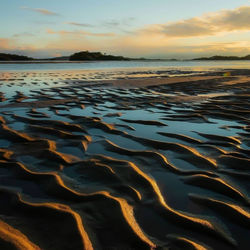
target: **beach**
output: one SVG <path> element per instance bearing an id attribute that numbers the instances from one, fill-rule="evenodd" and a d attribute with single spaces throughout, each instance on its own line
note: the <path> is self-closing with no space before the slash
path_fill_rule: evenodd
<path id="1" fill-rule="evenodd" d="M 7 249 L 175 249 L 248 249 L 250 242 L 249 236 L 250 220 L 250 170 L 249 149 L 250 111 L 249 107 L 250 87 L 250 69 L 241 69 L 237 68 L 205 70 L 201 68 L 180 70 L 176 69 L 155 69 L 121 69 L 57 70 L 24 70 L 0 71 L 0 245 Z"/>

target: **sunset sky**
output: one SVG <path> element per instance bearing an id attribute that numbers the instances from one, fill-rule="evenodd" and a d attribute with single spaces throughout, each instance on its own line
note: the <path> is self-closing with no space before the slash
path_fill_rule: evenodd
<path id="1" fill-rule="evenodd" d="M 216 54 L 225 55 L 245 55 L 250 54 L 250 0 L 240 0 L 128 0 L 124 1 L 118 0 L 31 0 L 2 0 L 1 4 L 0 27 L 0 52 L 16 53 L 40 58 L 64 55 L 68 55 L 81 50 L 100 51 L 111 54 L 135 57 L 162 58 L 191 58 L 199 56 L 211 56 Z"/>

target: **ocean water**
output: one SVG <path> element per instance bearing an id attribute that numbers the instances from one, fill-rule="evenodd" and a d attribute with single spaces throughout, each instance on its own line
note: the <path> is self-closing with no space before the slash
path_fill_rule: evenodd
<path id="1" fill-rule="evenodd" d="M 71 62 L 59 63 L 55 62 L 51 63 L 0 63 L 0 71 L 30 71 L 67 70 L 88 70 L 111 69 L 147 69 L 168 70 L 178 69 L 179 70 L 206 70 L 229 69 L 250 69 L 250 61 L 97 61 L 92 62 Z"/>

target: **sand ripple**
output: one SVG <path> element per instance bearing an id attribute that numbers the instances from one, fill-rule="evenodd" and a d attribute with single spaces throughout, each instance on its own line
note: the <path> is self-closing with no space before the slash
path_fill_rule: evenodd
<path id="1" fill-rule="evenodd" d="M 238 80 L 233 84 L 227 84 L 232 78 L 211 77 L 188 79 L 189 83 L 171 80 L 171 84 L 163 84 L 137 88 L 122 88 L 117 82 L 90 84 L 82 80 L 83 75 L 70 73 L 19 73 L 12 73 L 9 79 L 0 81 L 0 249 L 7 249 L 205 249 L 247 249 L 250 243 L 248 235 L 250 224 L 249 197 L 250 166 L 249 161 L 249 83 Z M 7 83 L 8 93 L 3 90 Z M 39 87 L 42 78 L 45 84 Z M 117 88 L 107 88 L 111 84 Z"/>

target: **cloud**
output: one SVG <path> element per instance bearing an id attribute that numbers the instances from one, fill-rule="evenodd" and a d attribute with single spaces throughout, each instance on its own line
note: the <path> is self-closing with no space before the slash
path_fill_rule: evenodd
<path id="1" fill-rule="evenodd" d="M 167 25 L 163 25 L 162 28 L 161 32 L 166 35 L 168 36 L 177 37 L 184 37 L 195 36 L 210 35 L 214 34 L 214 28 L 210 26 L 207 22 L 194 18 L 184 21 L 183 21 L 176 23 Z"/>
<path id="2" fill-rule="evenodd" d="M 115 27 L 120 26 L 120 22 L 116 20 L 108 20 L 110 21 L 106 21 L 101 24 L 104 26 L 111 27 Z"/>
<path id="3" fill-rule="evenodd" d="M 33 56 L 36 54 L 37 48 L 34 46 L 30 44 L 26 44 L 20 43 L 20 41 L 18 39 L 14 38 L 0 38 L 0 51 L 3 53 L 10 53 L 24 55 L 29 56 Z"/>
<path id="4" fill-rule="evenodd" d="M 95 26 L 90 24 L 84 23 L 70 22 L 67 23 L 67 24 L 75 26 L 84 27 L 93 27 Z"/>
<path id="5" fill-rule="evenodd" d="M 32 37 L 35 35 L 29 32 L 24 32 L 22 33 L 18 33 L 13 35 L 13 37 Z"/>
<path id="6" fill-rule="evenodd" d="M 12 44 L 12 40 L 7 38 L 0 38 L 0 50 L 10 49 L 8 48 L 10 48 Z"/>
<path id="7" fill-rule="evenodd" d="M 96 33 L 84 31 L 70 31 L 64 30 L 56 31 L 49 29 L 47 31 L 48 34 L 57 34 L 63 36 L 69 36 L 67 35 L 74 36 L 86 36 L 103 37 L 113 37 L 117 34 L 113 33 Z"/>
<path id="8" fill-rule="evenodd" d="M 215 18 L 210 18 L 213 23 L 219 27 L 220 27 L 227 31 L 240 30 L 250 30 L 250 6 L 245 6 L 232 10 L 222 11 L 216 15 L 215 14 Z"/>
<path id="9" fill-rule="evenodd" d="M 80 27 L 87 27 L 85 28 L 94 27 L 99 27 L 97 26 L 108 28 L 117 28 L 121 29 L 122 27 L 131 26 L 133 21 L 136 19 L 132 17 L 128 17 L 130 18 L 126 18 L 119 20 L 114 19 L 103 21 L 98 25 L 94 25 L 86 23 L 70 22 L 65 23 L 67 24 Z"/>
<path id="10" fill-rule="evenodd" d="M 128 18 L 124 18 L 120 20 L 113 19 L 111 20 L 103 21 L 101 25 L 109 28 L 113 28 L 126 26 L 130 26 L 135 20 L 135 18 L 134 17 L 130 17 Z"/>
<path id="11" fill-rule="evenodd" d="M 183 20 L 175 22 L 168 22 L 170 23 L 152 25 L 142 30 L 141 32 L 150 33 L 156 33 L 164 35 L 168 37 L 184 37 L 207 36 L 214 35 L 222 32 L 243 31 L 250 31 L 250 6 L 244 6 L 231 10 L 223 10 L 206 14 L 202 16 Z"/>
<path id="12" fill-rule="evenodd" d="M 25 7 L 20 7 L 23 9 L 39 13 L 43 15 L 50 16 L 59 16 L 59 14 L 55 12 L 50 11 L 46 9 L 38 8 L 31 8 L 27 7 L 23 6 Z"/>

